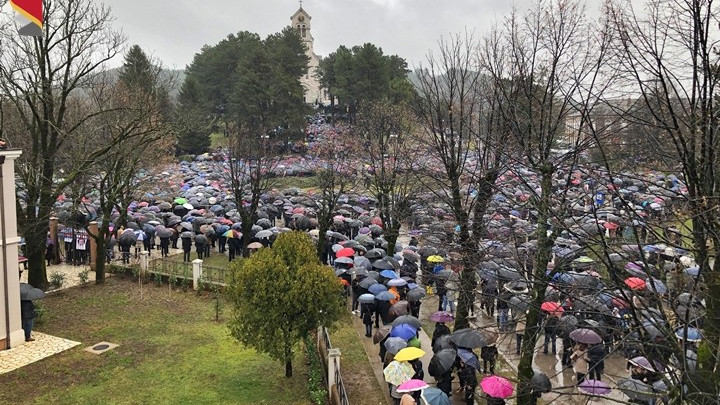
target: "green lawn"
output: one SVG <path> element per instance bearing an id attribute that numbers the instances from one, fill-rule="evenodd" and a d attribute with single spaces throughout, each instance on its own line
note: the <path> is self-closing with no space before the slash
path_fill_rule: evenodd
<path id="1" fill-rule="evenodd" d="M 227 147 L 228 145 L 228 141 L 226 137 L 225 137 L 223 133 L 214 133 L 210 135 L 211 144 L 210 148 L 211 150 L 215 150 L 219 147 Z"/>
<path id="2" fill-rule="evenodd" d="M 341 369 L 350 404 L 382 404 L 385 400 L 378 382 L 369 362 L 362 342 L 350 313 L 347 313 L 331 332 L 330 337 L 333 347 L 341 349 Z"/>
<path id="3" fill-rule="evenodd" d="M 284 378 L 284 365 L 245 348 L 231 338 L 224 322 L 214 323 L 214 306 L 210 297 L 176 291 L 169 293 L 167 286 L 157 287 L 146 283 L 141 299 L 137 283 L 112 276 L 104 286 L 76 287 L 47 297 L 44 301 L 48 316 L 43 324 L 36 327 L 38 331 L 82 342 L 78 347 L 0 376 L 0 403 L 27 404 L 309 404 L 307 392 L 307 373 L 304 356 L 299 348 L 294 366 L 295 376 L 290 379 Z M 118 343 L 119 347 L 99 356 L 82 350 L 99 341 Z"/>

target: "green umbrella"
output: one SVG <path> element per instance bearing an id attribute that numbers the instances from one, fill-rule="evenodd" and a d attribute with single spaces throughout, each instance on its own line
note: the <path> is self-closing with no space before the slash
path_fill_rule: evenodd
<path id="1" fill-rule="evenodd" d="M 186 199 L 182 197 L 177 197 L 174 201 L 175 204 L 182 205 L 187 203 L 188 202 L 187 199 Z"/>

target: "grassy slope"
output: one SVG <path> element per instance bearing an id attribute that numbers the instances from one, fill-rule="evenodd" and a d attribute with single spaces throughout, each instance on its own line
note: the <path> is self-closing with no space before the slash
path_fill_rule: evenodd
<path id="1" fill-rule="evenodd" d="M 224 323 L 213 323 L 212 301 L 206 297 L 199 297 L 192 293 L 168 292 L 167 287 L 144 286 L 144 297 L 140 298 L 137 284 L 111 277 L 107 285 L 73 289 L 47 298 L 48 319 L 39 331 L 83 342 L 81 346 L 1 376 L 0 403 L 109 404 L 167 404 L 182 403 L 205 404 L 259 404 L 268 403 L 307 404 L 307 379 L 304 357 L 299 356 L 294 364 L 295 376 L 291 379 L 285 379 L 282 364 L 244 348 L 231 338 Z M 118 348 L 99 356 L 85 352 L 83 348 L 103 340 L 120 344 Z"/>

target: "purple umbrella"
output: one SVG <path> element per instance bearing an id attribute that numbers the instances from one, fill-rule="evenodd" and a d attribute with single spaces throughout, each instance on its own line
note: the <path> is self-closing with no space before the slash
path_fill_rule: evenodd
<path id="1" fill-rule="evenodd" d="M 454 317 L 451 313 L 443 311 L 439 311 L 434 313 L 430 316 L 430 320 L 434 322 L 438 322 L 445 323 L 454 321 Z"/>
<path id="2" fill-rule="evenodd" d="M 638 356 L 633 358 L 628 361 L 634 365 L 642 368 L 649 371 L 665 372 L 665 367 L 657 361 L 650 362 L 646 357 L 642 356 Z"/>
<path id="3" fill-rule="evenodd" d="M 575 330 L 570 333 L 569 337 L 573 340 L 580 343 L 589 344 L 598 344 L 603 342 L 602 337 L 592 330 L 584 328 L 580 328 Z"/>
<path id="4" fill-rule="evenodd" d="M 579 385 L 579 389 L 587 393 L 594 395 L 603 395 L 608 394 L 611 390 L 610 386 L 606 383 L 598 380 L 585 380 Z"/>

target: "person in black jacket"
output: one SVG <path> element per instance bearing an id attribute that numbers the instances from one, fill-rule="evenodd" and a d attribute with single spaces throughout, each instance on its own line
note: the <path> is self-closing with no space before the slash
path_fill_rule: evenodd
<path id="1" fill-rule="evenodd" d="M 555 355 L 556 353 L 556 331 L 558 323 L 558 319 L 555 315 L 549 314 L 545 317 L 544 324 L 544 331 L 545 333 L 543 354 L 548 354 L 548 347 L 551 342 L 552 354 Z"/>
<path id="2" fill-rule="evenodd" d="M 498 325 L 499 331 L 504 332 L 508 331 L 507 323 L 508 324 L 509 305 L 508 303 L 513 294 L 505 290 L 498 295 L 497 300 L 497 305 L 496 305 L 498 313 Z"/>
<path id="3" fill-rule="evenodd" d="M 379 322 L 378 318 L 382 320 L 383 325 L 389 325 L 388 313 L 391 306 L 389 301 L 380 300 L 376 300 L 376 317 L 375 322 L 376 328 L 379 328 Z"/>
<path id="4" fill-rule="evenodd" d="M 352 299 L 352 308 L 351 306 L 352 313 L 357 313 L 359 308 L 359 303 L 358 299 L 361 294 L 366 290 L 358 285 L 361 280 L 361 277 L 356 277 L 351 281 Z M 362 310 L 362 308 L 359 309 Z"/>
<path id="5" fill-rule="evenodd" d="M 415 373 L 412 378 L 413 379 L 424 380 L 424 372 L 422 363 L 420 359 L 417 359 L 409 361 L 409 363 L 413 368 L 415 372 Z"/>
<path id="6" fill-rule="evenodd" d="M 495 366 L 498 353 L 497 348 L 494 343 L 489 345 L 482 347 L 481 352 L 481 357 L 483 361 L 483 373 L 486 374 L 488 373 L 488 364 L 489 366 L 489 373 L 494 375 Z"/>
<path id="7" fill-rule="evenodd" d="M 183 261 L 188 262 L 190 261 L 190 256 L 192 245 L 192 238 L 188 237 L 183 237 L 182 240 L 183 257 Z"/>
<path id="8" fill-rule="evenodd" d="M 33 321 L 36 316 L 35 307 L 33 302 L 29 300 L 21 300 L 21 311 L 22 327 L 24 331 L 25 339 L 26 342 L 30 342 L 35 340 L 31 335 L 33 325 Z"/>
<path id="9" fill-rule="evenodd" d="M 442 336 L 451 334 L 451 332 L 448 326 L 447 327 L 444 323 L 438 322 L 437 321 L 432 337 L 431 342 L 431 346 L 434 346 L 437 339 Z"/>
<path id="10" fill-rule="evenodd" d="M 365 326 L 365 337 L 371 337 L 373 320 L 372 319 L 372 307 L 371 309 L 372 304 L 361 304 L 361 316 L 363 323 Z"/>
<path id="11" fill-rule="evenodd" d="M 603 343 L 591 346 L 588 350 L 588 378 L 596 380 L 601 381 L 602 374 L 604 373 L 604 358 L 606 357 L 606 353 Z"/>
<path id="12" fill-rule="evenodd" d="M 458 388 L 457 392 L 462 394 L 467 405 L 475 405 L 474 397 L 476 388 L 478 384 L 477 378 L 475 373 L 475 369 L 461 361 L 458 375 L 460 383 L 460 387 Z"/>
<path id="13" fill-rule="evenodd" d="M 437 388 L 444 392 L 449 398 L 452 394 L 452 379 L 453 381 L 452 373 L 452 369 L 448 369 L 446 372 L 437 377 L 436 384 Z"/>

